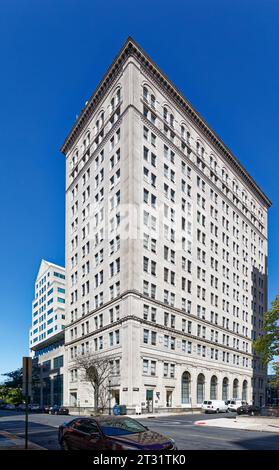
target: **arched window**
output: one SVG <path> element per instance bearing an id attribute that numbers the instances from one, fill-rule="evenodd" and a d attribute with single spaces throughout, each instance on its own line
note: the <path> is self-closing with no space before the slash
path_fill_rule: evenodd
<path id="1" fill-rule="evenodd" d="M 212 400 L 216 400 L 217 398 L 217 378 L 216 376 L 212 376 L 210 384 L 210 399 Z"/>
<path id="2" fill-rule="evenodd" d="M 226 376 L 223 380 L 222 387 L 222 400 L 228 400 L 228 388 L 229 382 L 227 377 Z"/>
<path id="3" fill-rule="evenodd" d="M 72 169 L 77 163 L 78 161 L 78 151 L 77 149 L 74 153 L 71 164 Z"/>
<path id="4" fill-rule="evenodd" d="M 203 374 L 199 374 L 197 380 L 197 403 L 199 404 L 203 403 L 204 399 L 205 382 L 205 378 Z"/>
<path id="5" fill-rule="evenodd" d="M 118 105 L 120 102 L 121 96 L 121 92 L 120 88 L 118 88 L 116 94 L 116 104 Z"/>
<path id="6" fill-rule="evenodd" d="M 233 384 L 233 398 L 238 398 L 239 388 L 239 383 L 238 379 L 234 379 Z"/>
<path id="7" fill-rule="evenodd" d="M 247 380 L 245 380 L 243 381 L 242 390 L 242 400 L 247 401 L 247 396 L 248 384 Z"/>
<path id="8" fill-rule="evenodd" d="M 189 404 L 190 402 L 190 387 L 191 377 L 189 372 L 185 372 L 182 374 L 181 383 L 181 404 Z"/>
<path id="9" fill-rule="evenodd" d="M 88 132 L 86 138 L 86 147 L 89 147 L 90 143 L 90 132 Z"/>
<path id="10" fill-rule="evenodd" d="M 143 97 L 145 101 L 148 101 L 148 94 L 149 96 L 148 90 L 146 86 L 144 86 L 143 89 Z"/>
<path id="11" fill-rule="evenodd" d="M 110 105 L 110 112 L 112 113 L 115 109 L 115 99 L 114 96 L 111 100 Z"/>
<path id="12" fill-rule="evenodd" d="M 163 116 L 166 121 L 167 121 L 168 117 L 168 110 L 165 106 L 163 109 Z"/>
<path id="13" fill-rule="evenodd" d="M 156 100 L 154 95 L 152 93 L 150 96 L 150 101 L 151 107 L 155 109 Z"/>
<path id="14" fill-rule="evenodd" d="M 100 127 L 102 127 L 104 123 L 104 112 L 101 112 L 100 117 Z"/>

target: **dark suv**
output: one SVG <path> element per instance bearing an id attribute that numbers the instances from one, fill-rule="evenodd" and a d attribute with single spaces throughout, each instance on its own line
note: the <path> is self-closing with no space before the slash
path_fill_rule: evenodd
<path id="1" fill-rule="evenodd" d="M 248 415 L 252 416 L 256 415 L 260 415 L 260 411 L 261 411 L 260 407 L 253 405 L 244 405 L 236 409 L 238 415 Z"/>
<path id="2" fill-rule="evenodd" d="M 49 408 L 49 414 L 62 415 L 68 415 L 69 413 L 69 409 L 63 406 L 55 405 L 54 405 Z"/>

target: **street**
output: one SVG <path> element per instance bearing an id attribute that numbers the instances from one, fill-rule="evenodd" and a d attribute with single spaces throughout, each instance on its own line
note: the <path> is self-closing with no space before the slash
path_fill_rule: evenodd
<path id="1" fill-rule="evenodd" d="M 223 428 L 202 426 L 194 425 L 195 421 L 220 418 L 224 418 L 224 414 L 217 415 L 193 414 L 189 413 L 181 416 L 165 416 L 153 418 L 143 418 L 137 417 L 138 420 L 153 430 L 175 439 L 179 450 L 279 450 L 279 435 L 274 433 L 237 430 Z M 57 431 L 60 424 L 71 420 L 75 416 L 59 416 L 43 414 L 29 414 L 29 440 L 34 443 L 50 450 L 59 450 L 57 438 Z M 11 412 L 0 410 L 0 429 L 21 437 L 24 437 L 24 413 L 16 412 Z M 228 419 L 233 418 L 235 414 L 231 414 Z"/>

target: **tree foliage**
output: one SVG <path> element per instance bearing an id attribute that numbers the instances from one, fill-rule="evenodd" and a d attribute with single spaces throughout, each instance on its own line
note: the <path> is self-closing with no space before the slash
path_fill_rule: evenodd
<path id="1" fill-rule="evenodd" d="M 254 342 L 254 349 L 256 353 L 260 356 L 264 364 L 268 364 L 274 357 L 279 355 L 279 296 L 276 296 L 276 299 L 272 302 L 272 306 L 271 310 L 265 313 L 264 318 L 264 323 L 263 328 L 264 334 L 258 337 Z"/>
<path id="2" fill-rule="evenodd" d="M 272 363 L 272 366 L 274 374 L 270 382 L 271 387 L 276 388 L 274 389 L 279 389 L 279 362 L 276 362 Z"/>
<path id="3" fill-rule="evenodd" d="M 4 384 L 6 387 L 13 388 L 22 388 L 23 375 L 23 371 L 22 368 L 20 368 L 13 371 L 2 374 L 4 377 L 8 377 L 4 380 Z"/>
<path id="4" fill-rule="evenodd" d="M 7 404 L 17 404 L 22 403 L 23 399 L 22 393 L 20 388 L 10 388 L 5 385 L 1 385 L 3 386 L 0 386 L 0 400 Z"/>

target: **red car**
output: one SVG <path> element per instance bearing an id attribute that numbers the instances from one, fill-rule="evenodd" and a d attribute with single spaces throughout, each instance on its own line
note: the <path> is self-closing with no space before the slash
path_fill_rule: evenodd
<path id="1" fill-rule="evenodd" d="M 67 423 L 65 423 L 59 427 L 58 436 L 59 444 L 63 450 L 157 450 L 177 450 L 175 442 L 171 439 L 149 429 L 136 420 L 127 417 L 109 416 L 102 416 L 94 418 L 77 418 Z"/>

